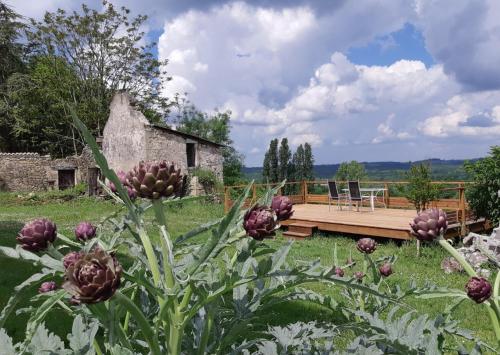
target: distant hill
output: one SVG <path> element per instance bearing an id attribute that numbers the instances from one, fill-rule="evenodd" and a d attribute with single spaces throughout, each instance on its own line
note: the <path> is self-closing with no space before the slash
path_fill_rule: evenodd
<path id="1" fill-rule="evenodd" d="M 433 180 L 467 180 L 467 175 L 464 170 L 463 165 L 466 160 L 452 160 L 430 159 L 421 161 L 409 162 L 362 162 L 367 172 L 369 179 L 376 180 L 398 180 L 403 179 L 405 173 L 412 164 L 427 163 L 431 165 Z M 340 164 L 325 164 L 313 166 L 316 179 L 327 179 L 334 176 Z M 244 167 L 243 171 L 247 179 L 254 179 L 257 181 L 261 180 L 262 171 L 262 167 Z M 472 159 L 469 161 L 476 161 L 479 159 Z"/>

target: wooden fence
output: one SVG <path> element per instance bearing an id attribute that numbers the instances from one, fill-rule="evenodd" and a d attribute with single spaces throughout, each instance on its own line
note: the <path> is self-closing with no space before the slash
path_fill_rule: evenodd
<path id="1" fill-rule="evenodd" d="M 450 223 L 456 223 L 460 225 L 461 229 L 465 230 L 467 220 L 473 218 L 472 214 L 468 207 L 465 197 L 465 189 L 467 182 L 463 181 L 434 181 L 431 183 L 439 185 L 442 197 L 437 200 L 432 202 L 430 206 L 441 208 L 447 211 Z M 295 204 L 313 203 L 322 204 L 328 204 L 328 195 L 327 180 L 316 180 L 314 181 L 288 182 L 280 189 L 279 194 L 288 196 Z M 384 196 L 378 196 L 375 202 L 377 207 L 381 207 L 384 201 L 387 208 L 394 208 L 415 209 L 414 205 L 399 193 L 398 185 L 399 186 L 409 183 L 405 181 L 360 181 L 360 187 L 382 187 L 386 190 Z M 233 204 L 233 199 L 242 192 L 246 185 L 236 185 L 232 186 L 225 186 L 224 191 L 224 206 L 226 213 Z M 245 207 L 254 204 L 267 188 L 280 185 L 276 183 L 271 184 L 253 184 L 250 197 L 245 202 Z M 346 185 L 346 182 L 337 182 L 339 186 Z"/>

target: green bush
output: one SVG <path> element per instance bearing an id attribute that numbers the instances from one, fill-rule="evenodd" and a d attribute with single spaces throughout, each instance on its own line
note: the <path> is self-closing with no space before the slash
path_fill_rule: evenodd
<path id="1" fill-rule="evenodd" d="M 472 185 L 466 187 L 466 198 L 469 204 L 476 216 L 488 218 L 497 226 L 500 221 L 500 198 L 499 194 L 500 188 L 500 146 L 492 146 L 490 155 L 474 163 L 466 162 L 464 165 L 466 171 L 473 181 Z"/>
<path id="2" fill-rule="evenodd" d="M 222 188 L 222 184 L 215 174 L 212 170 L 200 168 L 196 168 L 193 172 L 193 176 L 195 176 L 198 178 L 198 182 L 202 185 L 206 193 L 213 193 Z"/>
<path id="3" fill-rule="evenodd" d="M 403 195 L 405 197 L 413 204 L 418 212 L 426 209 L 432 201 L 438 199 L 440 191 L 440 186 L 430 183 L 432 182 L 430 166 L 423 164 L 417 164 L 410 167 L 410 168 L 405 175 L 406 180 L 408 180 L 408 184 L 400 186 L 399 189 Z"/>

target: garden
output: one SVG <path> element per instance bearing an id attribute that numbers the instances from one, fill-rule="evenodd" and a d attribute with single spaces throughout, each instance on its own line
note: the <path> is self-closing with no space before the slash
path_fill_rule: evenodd
<path id="1" fill-rule="evenodd" d="M 28 199 L 21 203 L 16 195 L 2 194 L 1 237 L 1 287 L 0 342 L 3 353 L 111 354 L 250 353 L 267 354 L 284 353 L 495 353 L 500 339 L 498 296 L 500 283 L 495 256 L 476 243 L 488 261 L 478 268 L 443 237 L 447 226 L 446 215 L 442 210 L 425 210 L 412 222 L 412 233 L 424 243 L 418 258 L 414 241 L 400 244 L 367 238 L 360 239 L 333 235 L 317 235 L 309 241 L 294 243 L 283 239 L 278 229 L 280 221 L 292 216 L 293 207 L 285 197 L 275 196 L 280 186 L 267 191 L 256 204 L 245 210 L 243 204 L 251 189 L 250 183 L 227 213 L 211 199 L 182 196 L 181 176 L 174 166 L 164 162 L 142 163 L 126 174 L 115 174 L 108 166 L 90 132 L 76 117 L 75 122 L 93 151 L 95 158 L 108 182 L 104 187 L 110 198 L 104 201 L 83 197 L 42 202 Z"/>

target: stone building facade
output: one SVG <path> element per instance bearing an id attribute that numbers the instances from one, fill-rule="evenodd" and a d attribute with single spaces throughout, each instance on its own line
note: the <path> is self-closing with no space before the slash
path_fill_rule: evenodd
<path id="1" fill-rule="evenodd" d="M 134 107 L 129 96 L 125 93 L 118 93 L 114 97 L 110 107 L 110 115 L 104 128 L 102 140 L 102 151 L 107 160 L 110 167 L 117 171 L 122 170 L 126 172 L 131 169 L 140 161 L 157 160 L 166 160 L 175 163 L 185 175 L 189 175 L 192 170 L 197 167 L 212 170 L 218 179 L 222 180 L 223 175 L 221 145 L 202 138 L 180 132 L 161 126 L 150 124 L 143 114 Z M 89 194 L 94 195 L 99 191 L 98 179 L 103 180 L 89 148 L 85 147 L 81 155 L 68 157 L 60 159 L 52 159 L 49 155 L 43 156 L 36 153 L 0 153 L 0 190 L 13 191 L 40 191 L 50 189 L 64 189 L 82 182 L 87 184 Z M 191 180 L 190 192 L 195 195 L 203 192 L 203 188 L 198 183 L 194 176 Z"/>
<path id="2" fill-rule="evenodd" d="M 181 170 L 183 174 L 187 174 L 196 167 L 212 170 L 218 179 L 223 180 L 223 159 L 221 150 L 223 146 L 208 140 L 161 126 L 150 124 L 143 114 L 134 107 L 129 96 L 125 93 L 118 93 L 114 97 L 110 107 L 110 116 L 104 128 L 102 149 L 110 167 L 116 171 L 120 170 L 128 171 L 140 161 L 157 160 L 166 160 L 175 163 Z"/>
<path id="3" fill-rule="evenodd" d="M 62 189 L 71 187 L 83 181 L 88 184 L 89 180 L 97 179 L 98 175 L 98 170 L 95 164 L 92 154 L 88 148 L 85 148 L 81 155 L 68 157 L 59 159 L 53 159 L 48 155 L 40 155 L 37 153 L 0 153 L 0 190 L 9 191 L 41 191 L 51 189 Z"/>

